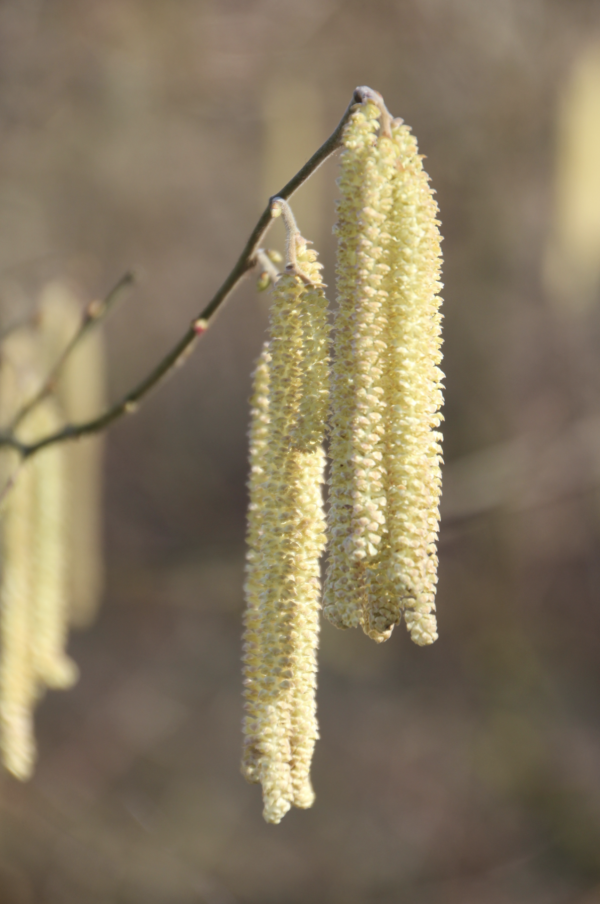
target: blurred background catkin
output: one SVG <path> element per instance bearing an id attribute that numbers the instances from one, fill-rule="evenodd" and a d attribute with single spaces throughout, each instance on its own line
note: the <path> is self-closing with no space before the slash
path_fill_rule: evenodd
<path id="1" fill-rule="evenodd" d="M 357 85 L 370 84 L 414 130 L 438 195 L 445 252 L 445 464 L 438 604 L 440 639 L 431 649 L 416 649 L 402 630 L 379 648 L 360 634 L 323 626 L 319 694 L 321 733 L 313 770 L 317 801 L 312 811 L 291 813 L 279 828 L 262 824 L 259 795 L 239 775 L 242 713 L 240 663 L 247 420 L 251 369 L 264 337 L 267 297 L 256 295 L 251 279 L 235 294 L 187 364 L 135 415 L 109 432 L 105 452 L 105 587 L 102 607 L 92 629 L 73 636 L 68 650 L 82 673 L 73 691 L 47 694 L 36 713 L 38 769 L 27 785 L 3 776 L 0 789 L 0 901 L 4 904 L 326 904 L 592 904 L 600 899 L 600 364 L 600 8 L 596 0 L 302 0 L 181 0 L 5 2 L 0 5 L 0 306 L 3 330 L 29 314 L 59 279 L 84 303 L 104 292 L 132 265 L 144 272 L 143 282 L 107 324 L 110 397 L 125 391 L 174 342 L 226 275 L 262 208 L 335 127 Z M 333 296 L 335 162 L 328 162 L 298 195 L 294 207 L 302 232 L 318 244 Z M 84 602 L 73 620 L 90 621 Z M 282 244 L 281 225 L 274 226 L 271 241 Z"/>

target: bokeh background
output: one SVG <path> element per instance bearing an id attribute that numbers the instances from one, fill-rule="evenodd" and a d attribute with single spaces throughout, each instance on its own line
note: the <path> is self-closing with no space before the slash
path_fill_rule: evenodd
<path id="1" fill-rule="evenodd" d="M 265 203 L 334 129 L 356 85 L 369 84 L 414 128 L 438 195 L 445 240 L 445 468 L 439 597 L 440 640 L 431 648 L 414 648 L 401 627 L 381 648 L 357 634 L 323 626 L 319 692 L 321 731 L 314 764 L 315 808 L 291 812 L 277 828 L 262 823 L 260 791 L 240 778 L 240 665 L 247 423 L 250 372 L 264 335 L 268 302 L 249 278 L 227 305 L 184 368 L 108 436 L 105 465 L 106 590 L 94 627 L 72 637 L 70 649 L 82 672 L 71 692 L 48 694 L 38 711 L 39 765 L 25 786 L 4 775 L 0 789 L 0 901 L 4 904 L 498 904 L 591 904 L 600 900 L 600 8 L 595 0 L 107 0 L 4 0 L 0 4 L 0 301 L 4 319 L 29 312 L 50 280 L 67 280 L 84 303 L 106 291 L 129 266 L 142 274 L 136 288 L 108 325 L 110 396 L 116 399 L 176 340 L 225 277 Z M 333 294 L 335 160 L 300 191 L 294 205 L 302 229 L 321 249 Z"/>

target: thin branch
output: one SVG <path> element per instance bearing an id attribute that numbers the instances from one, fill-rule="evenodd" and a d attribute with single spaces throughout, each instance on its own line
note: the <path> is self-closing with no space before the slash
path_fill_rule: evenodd
<path id="1" fill-rule="evenodd" d="M 256 264 L 257 253 L 264 237 L 272 222 L 271 198 L 266 206 L 236 263 L 223 283 L 201 313 L 175 345 L 141 382 L 104 413 L 96 418 L 81 424 L 68 425 L 40 440 L 30 444 L 22 443 L 9 433 L 0 434 L 0 446 L 7 445 L 17 449 L 24 459 L 52 444 L 100 432 L 126 414 L 134 412 L 143 398 L 153 389 L 176 367 L 182 364 L 191 352 L 199 336 L 204 333 L 218 310 L 241 280 Z M 340 122 L 332 134 L 290 181 L 274 196 L 286 200 L 292 196 L 310 177 L 340 146 L 344 128 L 355 105 L 365 99 L 365 89 L 359 88 L 354 92 L 352 100 Z"/>
<path id="2" fill-rule="evenodd" d="M 124 293 L 135 281 L 135 274 L 131 271 L 124 274 L 116 284 L 102 300 L 93 300 L 85 309 L 80 326 L 65 348 L 38 391 L 18 412 L 9 427 L 9 432 L 13 432 L 27 415 L 54 390 L 58 378 L 66 362 L 76 348 L 88 333 L 102 322 L 114 309 Z"/>

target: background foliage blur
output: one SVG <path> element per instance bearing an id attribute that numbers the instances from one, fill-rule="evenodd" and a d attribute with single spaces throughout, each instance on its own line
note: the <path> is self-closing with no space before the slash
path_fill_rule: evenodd
<path id="1" fill-rule="evenodd" d="M 380 648 L 358 633 L 323 627 L 319 700 L 322 735 L 313 769 L 318 801 L 312 811 L 290 813 L 278 828 L 262 823 L 260 793 L 240 778 L 240 650 L 249 375 L 264 333 L 267 301 L 248 280 L 227 306 L 184 369 L 108 437 L 105 490 L 107 583 L 102 610 L 93 629 L 72 638 L 71 651 L 83 674 L 74 691 L 49 694 L 37 713 L 40 763 L 29 785 L 4 777 L 0 791 L 0 901 L 4 904 L 290 904 L 297 902 L 449 904 L 588 904 L 600 900 L 600 431 L 598 342 L 600 333 L 600 6 L 593 0 L 184 0 L 4 1 L 0 3 L 0 296 L 3 327 L 31 310 L 50 279 L 68 280 L 84 301 L 102 293 L 131 265 L 142 269 L 144 280 L 108 326 L 111 396 L 126 390 L 182 332 L 231 267 L 268 196 L 278 190 L 335 127 L 356 85 L 369 84 L 413 127 L 438 194 L 445 239 L 446 459 L 439 598 L 440 640 L 431 648 L 415 649 L 401 628 Z M 333 292 L 335 164 L 330 161 L 300 193 L 294 205 L 302 231 L 320 246 Z"/>

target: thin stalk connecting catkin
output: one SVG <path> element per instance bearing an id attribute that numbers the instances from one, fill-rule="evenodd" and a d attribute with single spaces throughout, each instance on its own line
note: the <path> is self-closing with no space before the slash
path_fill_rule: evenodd
<path id="1" fill-rule="evenodd" d="M 316 715 L 316 654 L 318 641 L 320 584 L 319 559 L 324 547 L 324 518 L 322 496 L 325 458 L 322 445 L 327 407 L 327 307 L 316 255 L 288 222 L 289 268 L 279 279 L 274 292 L 268 340 L 259 359 L 254 378 L 250 435 L 250 513 L 249 517 L 244 650 L 245 687 L 244 752 L 242 770 L 247 780 L 262 783 L 265 820 L 277 824 L 292 805 L 304 808 L 312 805 L 314 798 L 310 777 L 310 765 L 318 730 Z"/>
<path id="2" fill-rule="evenodd" d="M 366 88 L 363 103 L 354 110 L 344 133 L 338 212 L 338 309 L 335 322 L 331 404 L 329 550 L 324 603 L 325 615 L 338 627 L 360 626 L 378 642 L 386 639 L 405 613 L 412 639 L 421 645 L 436 640 L 434 605 L 437 560 L 435 549 L 439 516 L 441 437 L 434 429 L 439 423 L 441 401 L 439 283 L 440 243 L 435 204 L 412 134 L 399 120 L 392 123 L 380 97 Z M 375 135 L 380 115 L 383 121 L 380 135 Z"/>

